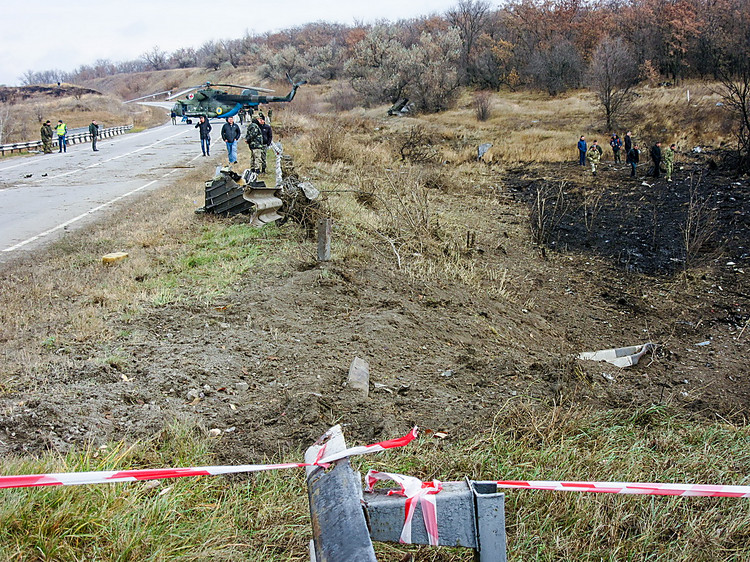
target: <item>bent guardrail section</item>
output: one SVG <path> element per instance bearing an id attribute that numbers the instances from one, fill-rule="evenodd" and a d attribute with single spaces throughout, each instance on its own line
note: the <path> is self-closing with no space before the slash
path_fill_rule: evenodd
<path id="1" fill-rule="evenodd" d="M 42 149 L 43 145 L 42 141 L 38 140 L 0 145 L 0 152 L 3 156 L 8 152 L 12 154 L 15 151 L 21 152 L 36 149 Z M 109 138 L 124 133 L 132 129 L 134 125 L 125 125 L 100 129 L 98 139 Z M 91 134 L 87 132 L 75 133 L 70 134 L 66 137 L 67 145 L 73 145 L 91 141 Z M 57 138 L 53 137 L 51 143 L 51 147 L 59 149 L 59 144 Z"/>

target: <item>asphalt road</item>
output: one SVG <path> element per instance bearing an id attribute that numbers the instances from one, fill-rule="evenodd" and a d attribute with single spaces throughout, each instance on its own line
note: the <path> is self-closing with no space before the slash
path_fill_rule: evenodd
<path id="1" fill-rule="evenodd" d="M 103 139 L 98 142 L 99 152 L 93 152 L 89 143 L 69 146 L 67 153 L 13 157 L 0 161 L 0 261 L 6 261 L 13 256 L 32 250 L 62 235 L 66 230 L 75 228 L 112 210 L 117 204 L 127 204 L 126 199 L 174 180 L 176 176 L 201 156 L 197 130 L 193 126 L 168 124 L 141 132 Z M 225 153 L 213 140 L 213 159 L 220 163 Z"/>

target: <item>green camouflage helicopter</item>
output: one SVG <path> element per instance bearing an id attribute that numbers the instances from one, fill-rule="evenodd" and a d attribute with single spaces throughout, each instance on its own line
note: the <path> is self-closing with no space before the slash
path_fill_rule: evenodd
<path id="1" fill-rule="evenodd" d="M 169 100 L 187 94 L 184 100 L 178 100 L 171 110 L 178 116 L 189 117 L 224 118 L 235 116 L 242 109 L 248 110 L 251 114 L 258 105 L 276 102 L 292 102 L 298 88 L 307 82 L 303 81 L 295 83 L 286 75 L 293 87 L 287 96 L 271 96 L 261 95 L 260 92 L 273 92 L 264 88 L 243 86 L 228 84 L 213 84 L 209 82 L 201 86 L 192 87 L 167 98 Z M 242 89 L 241 94 L 231 94 L 223 90 L 214 88 L 214 86 L 238 88 Z"/>

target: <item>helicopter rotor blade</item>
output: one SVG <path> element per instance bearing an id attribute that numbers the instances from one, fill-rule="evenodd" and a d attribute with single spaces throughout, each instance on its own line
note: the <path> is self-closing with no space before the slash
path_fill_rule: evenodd
<path id="1" fill-rule="evenodd" d="M 232 84 L 212 84 L 218 86 L 233 87 L 243 89 L 249 89 L 254 90 L 260 92 L 274 92 L 274 90 L 264 88 L 255 86 L 247 86 Z"/>
<path id="2" fill-rule="evenodd" d="M 165 99 L 167 100 L 171 100 L 178 97 L 182 96 L 182 95 L 197 89 L 201 87 L 202 86 L 198 86 L 194 87 L 191 87 L 170 96 Z"/>

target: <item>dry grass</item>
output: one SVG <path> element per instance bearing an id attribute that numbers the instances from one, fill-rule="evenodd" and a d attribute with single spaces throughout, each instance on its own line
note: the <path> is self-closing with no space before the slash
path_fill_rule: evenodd
<path id="1" fill-rule="evenodd" d="M 260 257 L 256 245 L 247 243 L 260 236 L 277 236 L 273 228 L 260 231 L 239 223 L 228 227 L 225 221 L 195 215 L 193 211 L 203 204 L 202 182 L 213 173 L 212 166 L 207 164 L 184 176 L 181 182 L 129 202 L 110 219 L 98 222 L 78 232 L 70 233 L 51 246 L 49 253 L 34 258 L 34 263 L 18 263 L 4 268 L 0 278 L 4 289 L 4 305 L 0 313 L 0 348 L 5 357 L 0 374 L 0 381 L 6 386 L 16 385 L 64 358 L 69 344 L 79 342 L 97 345 L 117 340 L 120 334 L 112 329 L 110 319 L 116 317 L 126 320 L 146 307 L 161 306 L 185 299 L 198 302 L 211 301 Z M 126 251 L 130 257 L 114 266 L 104 266 L 100 256 L 113 251 Z"/>
<path id="2" fill-rule="evenodd" d="M 113 97 L 88 94 L 76 99 L 72 97 L 64 98 L 32 98 L 15 103 L 10 106 L 11 111 L 2 142 L 16 142 L 36 140 L 40 138 L 40 127 L 45 120 L 50 119 L 55 125 L 58 119 L 65 121 L 69 129 L 86 127 L 95 119 L 104 127 L 132 124 L 139 128 L 149 127 L 164 123 L 168 118 L 164 110 L 137 105 L 123 105 Z"/>

